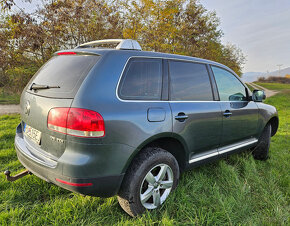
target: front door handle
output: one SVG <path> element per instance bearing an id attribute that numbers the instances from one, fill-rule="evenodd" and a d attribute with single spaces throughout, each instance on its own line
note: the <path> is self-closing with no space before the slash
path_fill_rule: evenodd
<path id="1" fill-rule="evenodd" d="M 177 116 L 175 116 L 175 119 L 182 122 L 186 120 L 188 117 L 188 115 L 186 115 L 182 112 L 180 112 L 180 114 L 179 112 Z"/>
<path id="2" fill-rule="evenodd" d="M 229 117 L 233 114 L 228 110 L 226 110 L 223 114 L 223 116 L 228 117 Z"/>

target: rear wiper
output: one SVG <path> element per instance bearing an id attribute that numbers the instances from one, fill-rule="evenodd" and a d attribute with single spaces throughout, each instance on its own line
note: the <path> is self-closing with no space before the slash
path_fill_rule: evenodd
<path id="1" fill-rule="evenodd" d="M 42 85 L 33 83 L 30 88 L 30 90 L 34 90 L 45 89 L 56 88 L 60 88 L 60 86 L 54 86 Z"/>

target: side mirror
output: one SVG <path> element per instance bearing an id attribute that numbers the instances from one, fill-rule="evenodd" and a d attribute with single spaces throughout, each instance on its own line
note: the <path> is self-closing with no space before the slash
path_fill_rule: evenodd
<path id="1" fill-rule="evenodd" d="M 262 102 L 265 98 L 266 100 L 266 96 L 264 91 L 262 90 L 254 90 L 252 94 L 252 100 L 255 102 Z"/>

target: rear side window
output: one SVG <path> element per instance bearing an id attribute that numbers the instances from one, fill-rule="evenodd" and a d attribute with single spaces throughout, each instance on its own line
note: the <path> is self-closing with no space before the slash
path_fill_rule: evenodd
<path id="1" fill-rule="evenodd" d="M 134 59 L 130 59 L 124 71 L 119 87 L 118 93 L 120 98 L 130 100 L 160 100 L 161 96 L 162 74 L 162 60 L 160 59 L 136 58 L 132 58 Z"/>
<path id="2" fill-rule="evenodd" d="M 31 84 L 34 83 L 42 85 L 56 86 L 60 86 L 60 88 L 57 88 L 42 90 L 37 93 L 40 95 L 48 96 L 67 97 L 73 97 L 72 93 L 75 93 L 86 76 L 92 67 L 97 61 L 99 58 L 99 56 L 87 55 L 67 55 L 63 56 L 55 56 L 50 59 L 34 76 L 31 81 Z M 71 94 L 72 96 L 68 95 Z"/>
<path id="3" fill-rule="evenodd" d="M 212 68 L 215 78 L 217 85 L 220 98 L 221 101 L 246 101 L 247 99 L 245 86 L 231 73 L 230 72 L 218 67 L 212 66 Z"/>
<path id="4" fill-rule="evenodd" d="M 171 91 L 170 96 L 171 94 L 171 100 L 176 101 L 209 101 L 213 100 L 212 90 L 207 69 L 205 65 L 203 64 L 189 62 L 177 61 L 169 61 L 170 77 Z"/>

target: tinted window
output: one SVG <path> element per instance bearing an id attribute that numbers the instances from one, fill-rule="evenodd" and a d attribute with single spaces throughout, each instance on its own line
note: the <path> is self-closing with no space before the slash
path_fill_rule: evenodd
<path id="1" fill-rule="evenodd" d="M 35 75 L 32 79 L 31 82 L 38 84 L 44 85 L 55 86 L 60 86 L 60 88 L 43 90 L 37 92 L 42 95 L 57 94 L 58 92 L 61 97 L 61 93 L 70 93 L 77 88 L 81 83 L 89 71 L 99 58 L 99 56 L 85 55 L 68 55 L 64 56 L 55 56 L 48 61 Z"/>
<path id="2" fill-rule="evenodd" d="M 170 61 L 169 64 L 170 73 L 171 95 L 171 100 L 175 100 L 194 101 L 194 100 L 201 101 L 206 101 L 213 100 L 213 98 L 211 86 L 208 73 L 205 65 L 196 63 L 176 61 Z"/>
<path id="3" fill-rule="evenodd" d="M 246 92 L 245 88 L 241 82 L 231 73 L 221 68 L 212 66 L 212 69 L 214 74 L 218 89 L 221 102 L 222 101 L 244 101 L 247 99 L 246 96 Z"/>
<path id="4" fill-rule="evenodd" d="M 128 63 L 126 67 L 120 83 L 119 90 L 119 96 L 124 99 L 134 99 L 155 100 L 159 100 L 161 96 L 162 72 L 162 59 L 157 59 L 139 58 L 137 59 L 131 59 Z"/>

